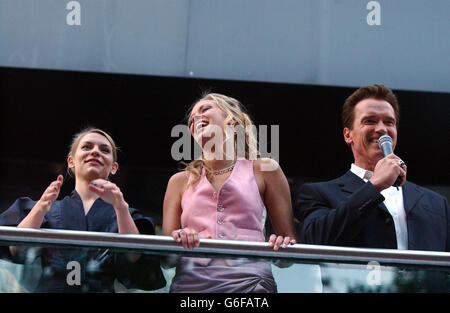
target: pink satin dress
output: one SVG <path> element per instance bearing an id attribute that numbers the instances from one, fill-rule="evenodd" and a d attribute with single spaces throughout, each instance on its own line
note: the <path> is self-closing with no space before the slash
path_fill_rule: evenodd
<path id="1" fill-rule="evenodd" d="M 264 241 L 264 214 L 265 210 L 253 172 L 253 162 L 248 160 L 237 160 L 233 170 L 219 190 L 215 190 L 203 171 L 200 180 L 186 190 L 182 197 L 181 204 L 182 208 L 181 221 L 182 227 L 196 230 L 201 238 L 254 241 Z M 177 267 L 176 272 L 170 288 L 170 292 L 232 292 L 236 293 L 257 292 L 277 292 L 277 287 L 272 274 L 270 263 L 244 259 L 202 258 L 182 257 Z"/>

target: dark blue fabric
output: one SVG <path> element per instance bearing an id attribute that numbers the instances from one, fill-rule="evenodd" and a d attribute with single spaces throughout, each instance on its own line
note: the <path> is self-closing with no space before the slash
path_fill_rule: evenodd
<path id="1" fill-rule="evenodd" d="M 125 281 L 129 288 L 156 289 L 164 286 L 165 282 L 160 269 L 158 259 L 152 256 L 142 255 L 138 262 L 132 264 L 126 261 L 124 254 L 112 253 L 108 249 L 60 248 L 42 248 L 42 260 L 43 274 L 35 292 L 113 292 L 113 280 L 117 277 L 121 282 Z M 41 228 L 86 231 L 118 233 L 118 228 L 117 220 L 114 208 L 99 197 L 85 216 L 82 201 L 77 192 L 73 191 L 71 195 L 59 201 L 55 201 L 44 218 Z M 4 212 L 0 216 L 0 226 L 17 226 L 27 215 L 37 202 L 29 198 L 19 198 Z M 130 213 L 140 233 L 150 235 L 155 233 L 154 224 L 151 218 L 144 216 L 135 209 L 129 208 Z M 81 266 L 81 286 L 69 286 L 66 281 L 66 277 L 71 270 L 66 268 L 70 261 L 77 261 Z M 136 273 L 140 273 L 135 279 L 129 275 L 136 276 Z"/>
<path id="2" fill-rule="evenodd" d="M 397 248 L 397 244 L 394 225 L 391 215 L 383 203 L 384 198 L 373 186 L 370 182 L 366 183 L 349 170 L 346 174 L 334 180 L 319 183 L 303 184 L 294 203 L 294 213 L 301 225 L 300 234 L 301 243 L 346 246 L 372 248 Z M 417 250 L 444 251 L 450 251 L 450 213 L 447 201 L 444 197 L 430 190 L 407 181 L 402 188 L 408 235 L 408 249 Z"/>

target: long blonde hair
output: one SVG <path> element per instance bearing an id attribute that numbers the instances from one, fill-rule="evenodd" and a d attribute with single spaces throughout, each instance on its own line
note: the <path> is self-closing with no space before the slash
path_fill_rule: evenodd
<path id="1" fill-rule="evenodd" d="M 237 100 L 231 97 L 216 93 L 206 93 L 197 101 L 193 103 L 187 114 L 188 123 L 189 125 L 189 118 L 194 107 L 198 102 L 206 100 L 211 100 L 224 112 L 226 116 L 223 127 L 225 130 L 230 123 L 234 125 L 233 129 L 236 130 L 236 128 L 244 131 L 244 136 L 245 140 L 238 140 L 238 134 L 235 130 L 232 134 L 225 132 L 225 138 L 224 142 L 228 140 L 233 140 L 235 150 L 244 152 L 243 156 L 238 155 L 238 158 L 244 158 L 248 160 L 256 159 L 259 155 L 257 148 L 257 140 L 254 131 L 254 125 L 250 117 L 241 103 Z M 213 175 L 213 171 L 206 165 L 202 153 L 202 156 L 198 159 L 194 160 L 187 164 L 184 170 L 192 174 L 189 185 L 188 187 L 193 185 L 198 181 L 201 176 L 202 170 L 204 168 L 206 172 L 206 176 L 210 179 Z M 244 144 L 240 147 L 235 146 L 238 144 Z"/>

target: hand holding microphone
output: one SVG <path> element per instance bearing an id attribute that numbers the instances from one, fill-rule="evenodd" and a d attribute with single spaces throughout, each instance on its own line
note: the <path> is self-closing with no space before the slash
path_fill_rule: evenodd
<path id="1" fill-rule="evenodd" d="M 406 166 L 404 162 L 395 155 L 393 153 L 392 146 L 393 142 L 392 138 L 388 135 L 382 135 L 378 141 L 378 145 L 382 151 L 385 158 L 381 159 L 375 166 L 374 173 L 370 181 L 379 192 L 391 186 L 397 187 L 401 186 L 405 183 L 406 179 Z"/>

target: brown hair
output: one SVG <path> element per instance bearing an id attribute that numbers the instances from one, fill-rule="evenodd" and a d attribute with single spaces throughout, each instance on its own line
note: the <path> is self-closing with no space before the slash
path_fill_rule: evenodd
<path id="1" fill-rule="evenodd" d="M 108 140 L 111 145 L 112 148 L 113 162 L 117 162 L 117 154 L 118 148 L 115 143 L 111 136 L 109 134 L 102 130 L 94 127 L 87 127 L 73 136 L 72 143 L 71 143 L 69 151 L 68 156 L 74 157 L 77 148 L 82 138 L 86 135 L 90 133 L 95 133 L 99 134 L 103 136 Z M 68 167 L 68 171 L 69 175 L 74 174 L 73 169 L 69 168 Z"/>
<path id="2" fill-rule="evenodd" d="M 371 98 L 379 100 L 384 100 L 388 102 L 393 107 L 395 115 L 397 129 L 399 124 L 400 112 L 398 101 L 391 89 L 382 84 L 376 84 L 372 85 L 366 86 L 360 88 L 351 94 L 345 101 L 343 105 L 342 114 L 342 119 L 343 127 L 351 129 L 353 128 L 354 116 L 354 107 L 362 100 Z"/>

